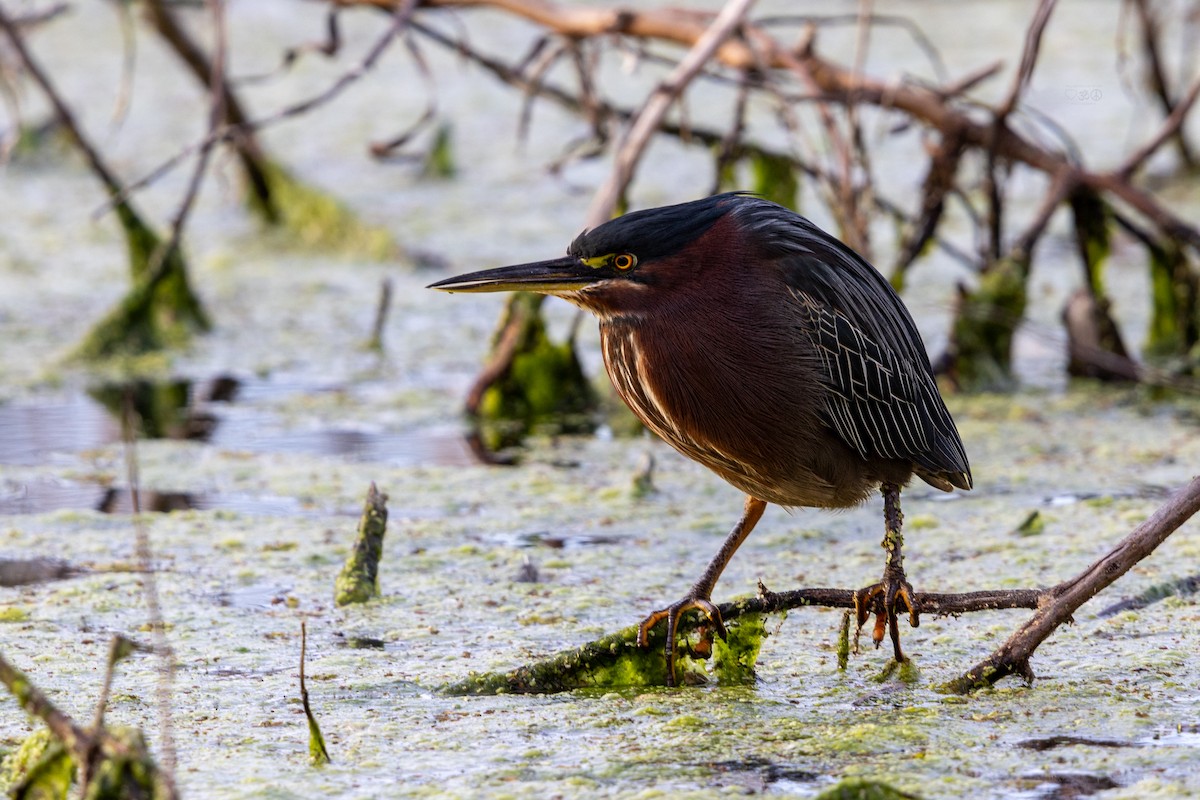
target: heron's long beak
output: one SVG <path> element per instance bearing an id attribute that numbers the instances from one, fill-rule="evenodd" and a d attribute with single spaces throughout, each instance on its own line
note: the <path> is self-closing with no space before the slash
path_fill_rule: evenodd
<path id="1" fill-rule="evenodd" d="M 450 278 L 431 284 L 427 288 L 451 292 L 479 292 L 528 291 L 551 294 L 578 290 L 596 281 L 598 277 L 593 269 L 573 256 L 566 256 L 558 259 L 498 268 L 469 273 Z"/>

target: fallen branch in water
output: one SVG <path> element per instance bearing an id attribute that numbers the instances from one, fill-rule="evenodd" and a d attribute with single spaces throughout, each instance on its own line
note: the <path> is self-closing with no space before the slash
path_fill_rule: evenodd
<path id="1" fill-rule="evenodd" d="M 961 593 L 916 593 L 915 600 L 919 613 L 934 616 L 1017 608 L 1036 609 L 1034 616 L 994 653 L 942 689 L 964 694 L 991 685 L 1012 674 L 1032 679 L 1029 659 L 1035 650 L 1086 601 L 1096 595 L 1156 549 L 1175 530 L 1200 510 L 1200 477 L 1196 477 L 1097 562 L 1072 579 L 1047 589 L 990 590 Z M 666 681 L 662 626 L 652 629 L 648 648 L 637 647 L 637 626 L 631 626 L 594 641 L 503 673 L 476 674 L 441 688 L 447 694 L 551 693 L 585 687 L 661 685 Z M 721 682 L 743 682 L 751 678 L 758 648 L 765 633 L 762 616 L 810 606 L 854 609 L 853 590 L 811 587 L 775 593 L 760 586 L 760 595 L 724 603 L 718 607 L 729 631 L 728 642 L 712 641 L 704 621 L 691 615 L 680 622 L 681 670 L 694 681 L 704 680 L 704 671 L 695 660 L 709 658 L 709 644 L 715 645 L 716 672 Z M 871 613 L 882 612 L 882 601 L 877 597 Z"/>
<path id="2" fill-rule="evenodd" d="M 73 764 L 81 790 L 78 796 L 135 797 L 151 800 L 173 800 L 178 796 L 172 780 L 153 760 L 140 730 L 126 727 L 110 728 L 101 726 L 86 730 L 61 710 L 21 671 L 0 654 L 0 683 L 6 687 L 26 713 L 41 720 L 50 732 L 53 742 L 25 774 L 16 777 L 14 796 L 31 797 L 49 796 L 40 792 L 56 780 L 49 772 L 65 773 L 68 788 Z M 115 644 L 110 652 L 108 668 L 110 674 L 114 663 L 130 650 L 129 641 L 125 640 L 124 645 Z"/>
<path id="3" fill-rule="evenodd" d="M 475 674 L 441 689 L 448 694 L 550 693 L 586 687 L 644 685 L 664 685 L 666 680 L 662 625 L 651 630 L 648 648 L 637 646 L 637 626 L 631 626 L 594 641 L 503 673 Z M 728 642 L 716 641 L 716 672 L 722 682 L 743 682 L 752 677 L 757 650 L 764 633 L 762 616 L 804 607 L 854 608 L 853 590 L 826 588 L 805 588 L 775 593 L 760 587 L 760 594 L 718 605 L 729 634 Z M 953 615 L 978 611 L 1018 608 L 1037 608 L 1045 592 L 1036 588 L 955 593 L 917 593 L 915 598 L 922 614 Z M 703 680 L 703 669 L 695 664 L 695 658 L 708 658 L 707 649 L 684 641 L 703 628 L 703 620 L 691 615 L 680 621 L 678 650 L 684 655 L 678 666 L 692 683 Z M 882 600 L 877 598 L 875 612 L 882 611 Z"/>
<path id="4" fill-rule="evenodd" d="M 1084 603 L 1116 580 L 1152 552 L 1172 533 L 1200 510 L 1200 477 L 1196 477 L 1186 486 L 1175 494 L 1148 519 L 1142 523 L 1115 547 L 1077 576 L 1044 592 L 1036 614 L 987 658 L 973 667 L 947 686 L 954 692 L 964 693 L 992 685 L 1005 677 L 1016 674 L 1032 681 L 1033 673 L 1028 660 L 1038 646 L 1060 625 L 1071 620 L 1073 613 Z"/>

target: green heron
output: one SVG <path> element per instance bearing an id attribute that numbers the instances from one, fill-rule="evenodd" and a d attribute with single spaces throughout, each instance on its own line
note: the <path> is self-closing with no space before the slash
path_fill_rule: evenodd
<path id="1" fill-rule="evenodd" d="M 971 489 L 972 480 L 966 452 L 938 390 L 922 341 L 908 311 L 888 282 L 860 256 L 795 212 L 748 194 L 730 192 L 683 204 L 631 212 L 578 235 L 562 258 L 471 273 L 440 281 L 429 288 L 455 292 L 532 291 L 562 297 L 599 317 L 604 363 L 618 394 L 645 425 L 681 453 L 705 465 L 746 495 L 743 514 L 699 579 L 682 599 L 649 615 L 639 626 L 639 642 L 645 647 L 649 630 L 665 619 L 668 684 L 673 684 L 676 633 L 682 614 L 699 610 L 722 638 L 726 629 L 711 596 L 720 574 L 771 503 L 791 507 L 847 508 L 863 503 L 878 487 L 884 502 L 886 564 L 881 581 L 853 593 L 859 628 L 876 612 L 873 638 L 877 647 L 888 627 L 897 662 L 905 659 L 899 644 L 897 615 L 902 607 L 916 627 L 919 609 L 903 569 L 899 492 L 915 475 L 940 490 Z"/>

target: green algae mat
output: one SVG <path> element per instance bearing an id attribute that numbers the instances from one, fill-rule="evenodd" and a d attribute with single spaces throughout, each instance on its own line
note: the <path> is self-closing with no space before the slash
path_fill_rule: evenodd
<path id="1" fill-rule="evenodd" d="M 738 494 L 654 441 L 581 439 L 535 442 L 520 467 L 400 467 L 321 456 L 257 454 L 178 440 L 139 444 L 142 489 L 213 487 L 236 494 L 303 498 L 303 514 L 269 515 L 218 509 L 146 514 L 167 635 L 176 657 L 170 723 L 185 797 L 396 796 L 711 796 L 747 792 L 811 798 L 847 779 L 838 796 L 1032 797 L 1085 789 L 1104 797 L 1187 797 L 1200 791 L 1200 619 L 1190 578 L 1200 563 L 1200 533 L 1191 521 L 1127 576 L 1088 604 L 1035 654 L 1033 686 L 1014 680 L 968 698 L 939 693 L 935 688 L 987 654 L 1029 615 L 1025 610 L 936 618 L 902 632 L 913 668 L 888 673 L 886 651 L 864 647 L 838 669 L 839 610 L 801 609 L 759 620 L 753 676 L 712 672 L 706 684 L 672 690 L 640 686 L 528 695 L 453 696 L 443 687 L 512 668 L 620 631 L 682 590 L 719 543 L 738 506 Z M 958 399 L 952 404 L 981 479 L 975 491 L 948 499 L 916 489 L 907 503 L 910 576 L 920 591 L 1047 586 L 1080 570 L 1155 509 L 1200 460 L 1195 417 L 1185 405 L 1146 403 L 1130 392 Z M 90 722 L 113 633 L 151 641 L 130 516 L 62 510 L 0 518 L 0 549 L 6 558 L 57 556 L 83 572 L 62 579 L 0 589 L 0 635 L 4 653 L 73 718 Z M 777 590 L 816 585 L 857 587 L 880 569 L 878 509 L 868 506 L 841 514 L 771 509 L 718 586 L 718 601 L 753 592 L 758 580 Z M 352 548 L 362 497 L 373 480 L 390 499 L 377 599 L 338 607 L 334 583 Z M 154 698 L 160 680 L 154 656 L 142 653 L 118 664 L 107 714 L 108 725 L 139 727 L 159 754 L 162 729 Z M 117 444 L 59 464 L 1 468 L 8 482 L 36 473 L 48 478 L 121 482 L 123 453 Z M 298 682 L 301 619 L 308 627 L 306 685 L 332 761 L 313 767 Z M 0 747 L 13 752 L 36 727 L 13 704 L 0 714 Z M 654 491 L 634 488 L 635 466 L 647 450 L 655 455 Z"/>

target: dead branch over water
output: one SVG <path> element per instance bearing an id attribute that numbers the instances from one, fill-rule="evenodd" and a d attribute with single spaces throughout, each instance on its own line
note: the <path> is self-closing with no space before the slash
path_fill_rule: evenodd
<path id="1" fill-rule="evenodd" d="M 1155 295 L 1152 352 L 1190 358 L 1200 334 L 1187 320 L 1200 315 L 1199 283 L 1200 229 L 1136 180 L 1150 159 L 1172 142 L 1184 168 L 1195 162 L 1184 137 L 1184 124 L 1200 94 L 1200 75 L 1169 76 L 1161 54 L 1166 19 L 1142 1 L 1127 6 L 1149 89 L 1166 116 L 1159 128 L 1112 170 L 1089 167 L 1051 119 L 1041 119 L 1042 128 L 1065 140 L 1061 144 L 1039 140 L 1015 123 L 1038 119 L 1023 104 L 1057 3 L 1041 0 L 1031 18 L 1019 62 L 1003 101 L 989 106 L 966 95 L 999 72 L 999 64 L 987 64 L 956 80 L 946 77 L 934 47 L 911 21 L 902 20 L 939 75 L 936 85 L 912 77 L 880 78 L 862 70 L 871 27 L 899 21 L 872 14 L 748 19 L 749 0 L 728 2 L 719 14 L 678 9 L 606 8 L 570 5 L 552 0 L 328 0 L 330 41 L 287 50 L 283 70 L 306 53 L 339 54 L 337 12 L 358 6 L 387 12 L 390 24 L 364 57 L 318 94 L 254 119 L 222 80 L 222 124 L 141 179 L 113 192 L 115 204 L 216 142 L 232 143 L 259 199 L 266 197 L 265 174 L 254 136 L 262 128 L 317 111 L 371 71 L 394 42 L 403 42 L 426 84 L 431 78 L 418 41 L 448 46 L 525 91 L 526 98 L 545 97 L 575 110 L 593 126 L 592 154 L 613 150 L 615 171 L 593 202 L 588 225 L 622 196 L 640 156 L 654 131 L 719 149 L 717 188 L 730 164 L 745 159 L 784 164 L 789 174 L 759 190 L 795 193 L 797 176 L 805 176 L 838 226 L 842 238 L 869 258 L 872 251 L 870 210 L 882 211 L 901 222 L 893 280 L 900 286 L 908 268 L 932 242 L 970 264 L 979 276 L 978 286 L 963 287 L 946 353 L 936 362 L 940 370 L 965 386 L 996 386 L 989 376 L 1011 380 L 1011 334 L 1022 321 L 1033 253 L 1052 216 L 1064 208 L 1077 218 L 1087 209 L 1104 241 L 1081 239 L 1080 253 L 1090 316 L 1098 330 L 1117 332 L 1099 276 L 1108 238 L 1118 216 L 1129 218 L 1147 234 L 1134 240 L 1153 262 L 1165 250 L 1176 263 L 1171 276 L 1183 287 L 1173 298 Z M 916 124 L 924 133 L 928 169 L 918 204 L 886 201 L 875 179 L 860 110 L 870 107 L 894 121 L 894 130 Z M 464 36 L 449 36 L 430 23 L 450 14 L 486 10 L 525 20 L 541 30 L 528 53 L 508 63 L 485 55 Z M 639 107 L 621 110 L 604 98 L 598 67 L 601 57 L 616 54 L 671 70 Z M 1071 373 L 1172 383 L 1172 376 L 1140 365 L 1120 345 L 1120 335 L 1104 335 L 1072 350 Z M 682 98 L 697 81 L 738 87 L 734 116 L 727 130 L 699 130 L 688 122 Z M 151 0 L 145 10 L 154 29 L 205 84 L 213 83 L 213 63 L 162 0 Z M 1019 231 L 1009 231 L 1014 215 L 1006 184 L 1014 167 L 1041 174 L 1047 187 L 1039 212 Z M 746 99 L 753 94 L 774 108 L 789 144 L 774 151 L 755 142 L 745 132 Z M 843 64 L 819 52 L 820 25 L 857 24 L 854 58 Z M 948 208 L 966 213 L 976 242 L 974 254 L 939 235 Z M 422 116 L 404 134 L 371 148 L 387 155 L 429 126 L 438 113 L 432 95 Z M 568 63 L 579 84 L 567 90 L 548 79 L 552 67 Z M 657 42 L 691 49 L 678 59 L 648 49 Z M 806 25 L 794 43 L 784 42 L 786 26 Z M 797 113 L 805 105 L 815 110 L 807 119 Z M 270 216 L 270 200 L 260 203 Z"/>
<path id="2" fill-rule="evenodd" d="M 1056 4 L 1042 0 L 1030 22 L 1018 67 L 1003 101 L 991 106 L 969 100 L 965 94 L 999 73 L 998 65 L 988 64 L 965 76 L 931 85 L 911 78 L 882 79 L 861 69 L 867 15 L 860 15 L 859 50 L 850 67 L 820 53 L 819 28 L 809 25 L 790 46 L 767 20 L 748 20 L 749 0 L 731 0 L 720 14 L 662 9 L 606 9 L 529 0 L 327 0 L 331 8 L 372 7 L 387 12 L 390 22 L 362 59 L 318 94 L 257 119 L 238 105 L 224 73 L 224 41 L 219 24 L 213 55 L 204 55 L 162 0 L 148 0 L 146 10 L 154 27 L 210 90 L 209 128 L 205 136 L 144 179 L 125 187 L 75 124 L 71 108 L 55 92 L 49 76 L 23 45 L 25 21 L 0 13 L 0 27 L 121 212 L 128 210 L 127 196 L 194 154 L 198 161 L 162 252 L 176 251 L 214 145 L 231 141 L 243 159 L 254 157 L 253 132 L 316 111 L 371 71 L 394 42 L 424 39 L 455 50 L 532 97 L 545 97 L 586 117 L 599 145 L 616 148 L 614 173 L 593 204 L 591 226 L 607 217 L 632 180 L 634 169 L 654 131 L 720 149 L 720 158 L 776 158 L 815 184 L 848 242 L 869 253 L 868 207 L 884 211 L 904 224 L 896 270 L 897 281 L 931 242 L 953 249 L 938 233 L 948 207 L 960 202 L 971 218 L 979 242 L 975 252 L 955 251 L 975 268 L 988 295 L 964 287 L 947 370 L 957 375 L 967 357 L 968 327 L 985 339 L 1007 338 L 1020 321 L 1033 254 L 1058 210 L 1069 210 L 1074 219 L 1090 314 L 1102 331 L 1108 312 L 1094 250 L 1107 243 L 1108 227 L 1127 231 L 1151 256 L 1173 267 L 1193 306 L 1178 309 L 1182 353 L 1198 340 L 1195 260 L 1200 254 L 1200 230 L 1137 180 L 1151 160 L 1171 143 L 1185 165 L 1194 161 L 1184 137 L 1185 124 L 1200 95 L 1200 76 L 1169 85 L 1159 53 L 1162 21 L 1151 15 L 1145 2 L 1134 2 L 1148 62 L 1149 80 L 1165 115 L 1158 128 L 1111 170 L 1090 167 L 1070 149 L 1041 142 L 1015 127 Z M 1083 603 L 1150 552 L 1195 510 L 1200 489 L 1194 481 L 1110 554 L 1077 577 L 1052 589 L 917 596 L 923 612 L 952 614 L 994 608 L 1037 608 L 1035 616 L 995 653 L 959 679 L 964 689 L 1028 671 L 1028 659 L 1037 646 Z M 908 209 L 886 199 L 874 183 L 858 113 L 869 105 L 927 133 L 927 170 L 919 203 Z M 429 25 L 440 13 L 484 8 L 526 20 L 541 29 L 543 37 L 524 58 L 507 63 Z M 639 107 L 622 108 L 603 99 L 596 84 L 595 60 L 605 52 L 626 52 L 645 62 L 669 65 L 669 73 Z M 691 85 L 701 81 L 722 82 L 737 90 L 733 122 L 726 131 L 692 127 L 684 114 L 668 119 Z M 721 609 L 731 616 L 811 605 L 851 607 L 849 590 L 806 589 L 765 595 Z M 1021 230 L 1012 233 L 1003 177 L 1016 165 L 1042 175 L 1046 185 L 1040 202 Z M 794 147 L 775 151 L 745 138 L 745 106 L 752 93 L 774 105 Z M 1119 375 L 1144 379 L 1150 375 L 1110 340 L 1097 336 L 1079 350 L 1080 359 Z M 481 380 L 504 372 L 516 339 L 502 335 Z M 565 89 L 549 81 L 550 68 L 566 58 L 575 66 L 578 90 Z M 678 61 L 644 51 L 651 42 L 690 48 Z M 983 177 L 977 185 L 963 175 L 969 156 L 983 161 Z M 813 105 L 817 122 L 807 128 L 796 120 L 795 108 Z M 338 51 L 334 34 L 328 47 L 311 48 L 331 56 Z M 213 19 L 220 23 L 220 3 L 210 0 Z M 166 275 L 161 254 L 154 275 Z"/>
<path id="3" fill-rule="evenodd" d="M 908 268 L 931 241 L 947 249 L 938 232 L 949 207 L 965 212 L 974 228 L 977 252 L 966 257 L 980 277 L 978 286 L 963 287 L 946 351 L 935 365 L 959 384 L 973 388 L 1011 385 L 1011 336 L 1022 321 L 1033 254 L 1053 215 L 1064 209 L 1102 239 L 1079 240 L 1090 326 L 1102 335 L 1072 335 L 1069 373 L 1111 380 L 1139 380 L 1187 387 L 1193 384 L 1140 363 L 1124 349 L 1100 276 L 1116 216 L 1135 217 L 1150 239 L 1137 241 L 1152 262 L 1164 248 L 1179 256 L 1177 301 L 1156 298 L 1150 354 L 1188 356 L 1199 338 L 1193 325 L 1175 321 L 1200 316 L 1200 300 L 1195 300 L 1200 229 L 1135 179 L 1147 162 L 1172 141 L 1184 168 L 1193 163 L 1182 129 L 1200 91 L 1200 76 L 1181 76 L 1177 93 L 1168 87 L 1161 56 L 1163 20 L 1135 2 L 1141 36 L 1137 45 L 1146 64 L 1147 82 L 1166 115 L 1160 127 L 1113 170 L 1089 167 L 1055 122 L 1026 111 L 1024 101 L 1039 60 L 1044 35 L 1057 9 L 1054 0 L 1042 0 L 1034 12 L 1010 87 L 1000 103 L 988 106 L 965 95 L 999 72 L 999 64 L 985 65 L 968 76 L 934 85 L 909 77 L 886 79 L 865 74 L 861 66 L 868 28 L 884 19 L 859 13 L 858 48 L 852 64 L 844 65 L 818 52 L 819 25 L 846 22 L 838 17 L 746 20 L 715 50 L 711 60 L 682 84 L 668 79 L 673 95 L 682 96 L 689 84 L 706 80 L 740 87 L 733 121 L 727 131 L 694 130 L 681 107 L 678 121 L 661 120 L 657 131 L 716 148 L 719 171 L 730 163 L 730 153 L 778 157 L 796 174 L 806 175 L 847 243 L 869 257 L 872 250 L 869 208 L 880 209 L 902 221 L 893 280 L 900 285 Z M 638 61 L 679 66 L 684 63 L 646 49 L 655 42 L 694 48 L 716 17 L 711 13 L 662 9 L 581 7 L 545 0 L 422 0 L 410 30 L 457 51 L 533 97 L 545 97 L 575 110 L 592 124 L 596 149 L 614 147 L 618 167 L 644 124 L 641 111 L 615 108 L 598 92 L 599 80 L 588 68 L 603 53 L 631 53 Z M 882 200 L 871 169 L 871 148 L 865 145 L 858 110 L 865 106 L 925 130 L 928 167 L 920 202 L 906 210 Z M 439 14 L 482 8 L 532 22 L 544 32 L 526 58 L 508 63 L 484 54 L 464 36 L 453 38 L 430 24 Z M 750 92 L 773 104 L 792 146 L 770 155 L 744 135 L 745 98 Z M 1047 188 L 1039 212 L 1018 231 L 1010 231 L 1014 215 L 1006 184 L 1015 167 L 1042 174 Z M 552 64 L 568 57 L 577 65 L 578 90 L 565 89 L 546 79 Z M 335 10 L 361 6 L 394 11 L 396 0 L 328 0 Z M 1063 144 L 1040 142 L 1015 123 L 1037 120 Z M 779 23 L 808 23 L 794 45 L 783 42 Z M 815 108 L 815 120 L 801 122 L 795 110 L 804 104 Z M 641 109 L 672 104 L 657 90 Z M 967 167 L 968 159 L 982 163 L 981 178 Z M 627 125 L 624 136 L 613 136 L 612 125 Z"/>
<path id="4" fill-rule="evenodd" d="M 1040 6 L 1018 80 L 1003 105 L 991 110 L 991 120 L 979 121 L 951 101 L 960 90 L 953 87 L 940 90 L 908 81 L 885 81 L 845 68 L 817 54 L 814 36 L 806 36 L 796 48 L 788 48 L 762 28 L 746 23 L 741 37 L 726 41 L 715 49 L 715 60 L 732 69 L 751 72 L 764 68 L 787 71 L 812 84 L 828 102 L 867 103 L 906 114 L 949 138 L 1031 167 L 1052 177 L 1069 172 L 1081 183 L 1113 194 L 1163 229 L 1171 231 L 1200 249 L 1200 231 L 1123 178 L 1129 167 L 1109 172 L 1091 172 L 1071 163 L 1067 155 L 1036 144 L 1003 123 L 1015 108 L 1035 66 L 1040 37 L 1055 3 L 1043 1 Z M 603 9 L 561 5 L 545 0 L 422 0 L 417 6 L 422 9 L 485 8 L 506 12 L 542 26 L 549 32 L 575 40 L 615 35 L 694 46 L 705 33 L 710 14 L 662 9 Z M 1153 146 L 1136 157 L 1139 164 L 1178 130 L 1179 121 L 1169 118 L 1162 133 L 1151 140 Z M 363 6 L 392 9 L 400 5 L 394 0 L 329 0 L 338 7 Z M 1188 101 L 1177 104 L 1172 110 L 1187 115 Z M 1195 85 L 1186 94 L 1194 100 Z"/>
<path id="5" fill-rule="evenodd" d="M 920 614 L 940 616 L 1009 609 L 1036 609 L 1035 614 L 998 649 L 957 678 L 942 685 L 945 690 L 964 694 L 993 685 L 1014 674 L 1032 682 L 1034 675 L 1029 662 L 1035 650 L 1063 623 L 1070 622 L 1077 609 L 1144 559 L 1184 523 L 1200 511 L 1200 476 L 1178 491 L 1150 517 L 1101 558 L 1075 576 L 1055 586 L 1043 589 L 988 590 L 959 593 L 918 592 L 914 598 Z M 592 685 L 593 676 L 606 674 L 621 658 L 629 658 L 636 647 L 635 628 L 629 628 L 504 673 L 477 674 L 443 689 L 450 694 L 539 693 L 562 691 Z M 718 605 L 726 624 L 745 617 L 815 606 L 854 609 L 853 590 L 830 588 L 805 588 L 773 593 L 760 585 L 760 594 Z M 683 634 L 694 632 L 705 623 L 692 615 L 681 620 L 680 629 Z M 657 628 L 651 641 L 652 659 L 661 645 L 661 631 Z M 873 613 L 882 613 L 882 600 L 876 597 Z"/>
<path id="6" fill-rule="evenodd" d="M 1062 624 L 1069 621 L 1077 609 L 1149 555 L 1178 528 L 1200 511 L 1200 477 L 1196 477 L 1167 501 L 1148 519 L 1142 523 L 1115 547 L 1078 575 L 1040 594 L 1037 613 L 992 654 L 959 677 L 952 685 L 958 691 L 969 691 L 980 686 L 991 685 L 1010 675 L 1020 675 L 1032 680 L 1033 674 L 1029 660 L 1034 651 Z"/>

